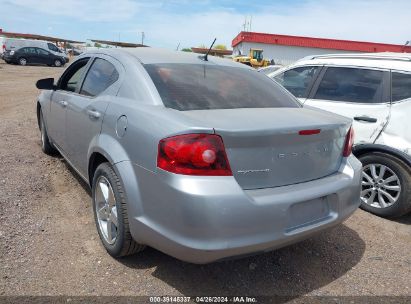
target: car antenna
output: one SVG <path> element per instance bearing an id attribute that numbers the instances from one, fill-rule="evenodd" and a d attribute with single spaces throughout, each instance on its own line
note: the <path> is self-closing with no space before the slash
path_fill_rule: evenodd
<path id="1" fill-rule="evenodd" d="M 213 42 L 207 52 L 202 58 L 204 61 L 208 61 L 208 56 L 216 40 L 216 37 Z"/>

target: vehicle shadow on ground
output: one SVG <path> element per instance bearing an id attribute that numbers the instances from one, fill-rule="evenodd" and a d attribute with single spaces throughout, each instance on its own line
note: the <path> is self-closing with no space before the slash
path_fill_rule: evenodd
<path id="1" fill-rule="evenodd" d="M 392 219 L 394 221 L 398 223 L 411 225 L 411 212 L 398 218 Z"/>
<path id="2" fill-rule="evenodd" d="M 332 282 L 346 273 L 360 261 L 365 251 L 365 243 L 356 232 L 342 224 L 333 229 L 318 235 L 308 240 L 272 252 L 236 260 L 218 262 L 206 265 L 196 265 L 180 261 L 153 249 L 149 248 L 138 254 L 118 260 L 129 268 L 142 269 L 156 267 L 152 275 L 163 281 L 183 294 L 189 296 L 205 295 L 210 296 L 243 296 L 247 295 L 258 296 L 279 296 L 294 297 L 306 294 Z"/>
<path id="3" fill-rule="evenodd" d="M 87 183 L 67 162 L 67 161 L 59 154 L 52 156 L 54 157 L 57 159 L 58 159 L 64 164 L 66 168 L 72 175 L 84 190 L 91 198 L 91 190 L 88 184 Z"/>

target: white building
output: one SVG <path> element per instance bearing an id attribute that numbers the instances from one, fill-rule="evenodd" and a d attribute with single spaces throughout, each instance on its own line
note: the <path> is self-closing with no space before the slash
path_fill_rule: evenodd
<path id="1" fill-rule="evenodd" d="M 313 55 L 317 55 L 335 53 L 353 53 L 376 52 L 407 52 L 411 53 L 411 46 L 366 42 L 317 38 L 282 35 L 264 33 L 248 32 L 241 32 L 232 40 L 233 56 L 244 55 L 248 55 L 250 48 L 263 49 L 264 58 L 270 60 L 274 60 L 275 64 L 286 65 L 290 64 L 306 56 Z"/>

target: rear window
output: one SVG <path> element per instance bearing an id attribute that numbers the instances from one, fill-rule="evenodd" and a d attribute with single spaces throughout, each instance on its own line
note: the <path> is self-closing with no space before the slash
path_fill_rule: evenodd
<path id="1" fill-rule="evenodd" d="M 295 99 L 276 83 L 264 75 L 255 71 L 241 68 L 204 64 L 147 64 L 145 67 L 153 81 L 166 107 L 182 111 L 189 110 L 218 109 L 249 108 L 271 108 L 286 107 L 291 108 L 300 107 L 299 102 Z"/>
<path id="2" fill-rule="evenodd" d="M 407 74 L 394 72 L 392 74 L 392 100 L 393 102 L 411 98 L 411 74 Z"/>
<path id="3" fill-rule="evenodd" d="M 383 81 L 384 72 L 382 71 L 352 68 L 328 67 L 326 72 L 319 86 L 314 98 L 317 99 L 363 103 L 378 103 L 382 102 Z"/>

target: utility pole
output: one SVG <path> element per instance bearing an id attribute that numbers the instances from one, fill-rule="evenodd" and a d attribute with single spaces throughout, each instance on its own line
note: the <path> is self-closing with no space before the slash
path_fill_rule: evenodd
<path id="1" fill-rule="evenodd" d="M 145 34 L 143 30 L 141 33 L 141 44 L 144 45 L 144 42 Z"/>
<path id="2" fill-rule="evenodd" d="M 249 29 L 250 33 L 252 30 L 252 15 L 250 15 Z"/>

